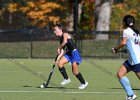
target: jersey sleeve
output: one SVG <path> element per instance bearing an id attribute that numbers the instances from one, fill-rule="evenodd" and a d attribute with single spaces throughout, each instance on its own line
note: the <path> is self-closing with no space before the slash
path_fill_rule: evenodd
<path id="1" fill-rule="evenodd" d="M 127 37 L 128 39 L 128 35 L 124 29 L 123 33 L 123 37 Z"/>
<path id="2" fill-rule="evenodd" d="M 126 37 L 128 39 L 133 36 L 130 32 L 130 30 L 126 29 L 123 31 L 123 38 Z"/>

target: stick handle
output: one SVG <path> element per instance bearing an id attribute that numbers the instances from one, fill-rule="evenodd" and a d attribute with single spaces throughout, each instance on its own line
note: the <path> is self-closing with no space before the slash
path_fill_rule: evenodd
<path id="1" fill-rule="evenodd" d="M 117 52 L 127 53 L 127 49 L 123 49 L 125 50 L 120 50 Z"/>
<path id="2" fill-rule="evenodd" d="M 55 63 L 58 59 L 58 54 L 55 58 Z"/>
<path id="3" fill-rule="evenodd" d="M 55 59 L 55 63 L 56 62 L 64 55 L 64 50 L 62 49 L 60 54 L 57 55 Z"/>

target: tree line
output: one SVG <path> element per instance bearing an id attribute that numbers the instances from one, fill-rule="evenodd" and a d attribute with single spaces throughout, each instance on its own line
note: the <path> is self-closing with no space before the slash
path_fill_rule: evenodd
<path id="1" fill-rule="evenodd" d="M 62 23 L 66 26 L 67 30 L 72 31 L 73 29 L 73 12 L 74 0 L 24 0 L 0 0 L 0 28 L 3 29 L 16 29 L 29 27 L 50 28 L 50 26 L 58 21 L 62 22 Z M 121 28 L 121 24 L 122 18 L 124 15 L 129 14 L 133 15 L 136 19 L 136 23 L 139 28 L 140 24 L 140 18 L 139 20 L 140 14 L 140 7 L 139 0 L 89 0 L 78 0 L 78 29 L 81 30 L 86 30 L 107 31 L 113 31 L 120 30 Z"/>

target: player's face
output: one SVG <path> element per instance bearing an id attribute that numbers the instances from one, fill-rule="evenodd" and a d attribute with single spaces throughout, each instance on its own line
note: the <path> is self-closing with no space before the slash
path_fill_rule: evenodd
<path id="1" fill-rule="evenodd" d="M 62 32 L 62 31 L 59 27 L 55 26 L 54 28 L 54 32 L 56 35 L 57 36 L 61 36 Z"/>

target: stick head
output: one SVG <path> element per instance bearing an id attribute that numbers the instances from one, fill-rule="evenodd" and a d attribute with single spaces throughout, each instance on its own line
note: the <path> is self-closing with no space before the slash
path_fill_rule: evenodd
<path id="1" fill-rule="evenodd" d="M 41 88 L 47 88 L 47 87 L 44 82 L 40 87 Z"/>

